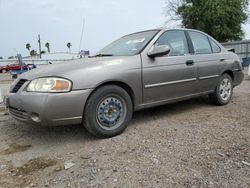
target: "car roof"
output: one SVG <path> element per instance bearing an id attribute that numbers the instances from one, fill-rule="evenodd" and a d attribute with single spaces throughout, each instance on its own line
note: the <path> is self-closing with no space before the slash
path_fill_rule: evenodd
<path id="1" fill-rule="evenodd" d="M 173 28 L 171 29 L 163 28 L 160 30 L 164 32 L 165 31 L 171 31 L 175 30 L 184 31 L 191 31 L 203 33 L 203 34 L 208 35 L 208 34 L 202 31 L 194 29 L 184 28 Z"/>
<path id="2" fill-rule="evenodd" d="M 158 31 L 158 32 L 162 30 L 160 29 L 150 29 L 148 30 L 144 30 L 132 33 L 125 35 L 123 37 L 135 34 L 139 34 L 140 33 L 154 31 Z"/>
<path id="3" fill-rule="evenodd" d="M 166 28 L 157 28 L 159 29 L 154 29 L 144 30 L 137 32 L 132 33 L 124 36 L 123 37 L 135 34 L 137 34 L 145 32 L 155 31 L 159 32 L 170 31 L 174 31 L 172 30 L 177 31 L 175 30 L 184 31 L 193 31 L 203 33 L 207 35 L 207 34 L 201 31 L 193 29 L 183 28 L 170 28 L 172 29 Z"/>
<path id="4" fill-rule="evenodd" d="M 221 49 L 225 49 L 224 48 L 218 41 L 208 34 L 202 31 L 193 29 L 185 28 L 171 28 L 173 29 L 167 28 L 155 28 L 157 29 L 153 29 L 145 30 L 133 33 L 123 36 L 122 38 L 130 35 L 142 33 L 145 32 L 154 31 L 158 32 L 156 34 L 160 33 L 164 33 L 166 31 L 192 31 L 200 33 L 205 35 L 210 38 L 219 45 Z"/>

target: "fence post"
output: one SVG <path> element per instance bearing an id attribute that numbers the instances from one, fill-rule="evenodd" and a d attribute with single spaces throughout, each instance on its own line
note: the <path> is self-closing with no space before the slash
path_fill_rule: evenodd
<path id="1" fill-rule="evenodd" d="M 0 87 L 0 103 L 2 103 L 3 102 L 2 89 Z"/>
<path id="2" fill-rule="evenodd" d="M 248 58 L 248 56 L 250 52 L 249 53 L 249 48 L 250 42 L 247 42 L 246 45 L 246 58 Z"/>

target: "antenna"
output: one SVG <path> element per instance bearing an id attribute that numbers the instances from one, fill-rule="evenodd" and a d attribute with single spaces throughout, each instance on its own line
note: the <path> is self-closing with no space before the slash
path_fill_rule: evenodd
<path id="1" fill-rule="evenodd" d="M 82 28 L 81 37 L 80 41 L 79 48 L 78 52 L 80 52 L 82 45 L 83 34 L 85 25 L 85 19 L 83 17 L 83 23 Z"/>
<path id="2" fill-rule="evenodd" d="M 16 53 L 17 55 L 18 53 L 18 52 L 16 48 L 13 48 L 13 49 Z"/>

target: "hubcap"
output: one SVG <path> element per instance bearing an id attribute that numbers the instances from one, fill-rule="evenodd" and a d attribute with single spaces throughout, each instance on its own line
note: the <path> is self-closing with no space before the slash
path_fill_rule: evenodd
<path id="1" fill-rule="evenodd" d="M 228 78 L 224 78 L 221 83 L 220 86 L 219 90 L 220 94 L 220 96 L 222 99 L 222 100 L 226 101 L 230 98 L 232 90 L 232 86 L 231 82 Z"/>
<path id="2" fill-rule="evenodd" d="M 122 100 L 119 99 L 115 97 L 110 97 L 106 98 L 99 103 L 97 110 L 97 119 L 99 124 L 102 128 L 110 130 L 110 129 L 114 129 L 118 127 L 119 127 L 121 121 L 124 116 L 126 110 Z"/>

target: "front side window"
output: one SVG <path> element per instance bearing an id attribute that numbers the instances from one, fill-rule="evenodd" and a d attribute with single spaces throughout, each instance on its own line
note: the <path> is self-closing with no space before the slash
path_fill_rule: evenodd
<path id="1" fill-rule="evenodd" d="M 194 49 L 195 54 L 211 54 L 212 52 L 212 50 L 207 36 L 201 33 L 192 31 L 190 31 L 188 32 L 192 41 Z"/>
<path id="2" fill-rule="evenodd" d="M 181 56 L 189 53 L 188 46 L 186 38 L 184 31 L 168 31 L 164 33 L 163 33 L 157 41 L 156 44 L 157 46 L 162 45 L 167 45 L 170 47 L 170 51 L 169 56 Z"/>

